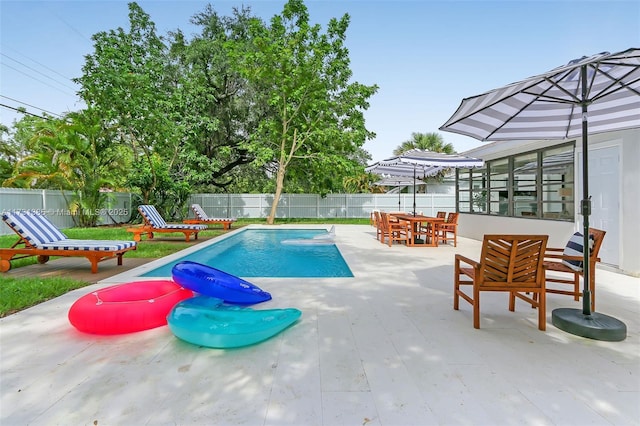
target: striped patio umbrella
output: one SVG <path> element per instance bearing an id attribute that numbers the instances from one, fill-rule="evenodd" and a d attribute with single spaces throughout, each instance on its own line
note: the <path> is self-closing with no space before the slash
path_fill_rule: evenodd
<path id="1" fill-rule="evenodd" d="M 398 211 L 401 211 L 401 188 L 405 186 L 410 186 L 414 187 L 414 193 L 415 191 L 415 186 L 424 184 L 425 182 L 419 179 L 408 178 L 403 176 L 383 175 L 381 180 L 374 183 L 378 186 L 394 187 L 397 189 L 398 195 Z"/>
<path id="2" fill-rule="evenodd" d="M 633 48 L 613 54 L 607 52 L 570 61 L 567 65 L 556 68 L 546 73 L 475 96 L 463 99 L 457 111 L 440 129 L 472 137 L 484 141 L 531 140 L 559 140 L 581 137 L 583 149 L 583 197 L 581 201 L 581 210 L 584 221 L 584 247 L 589 247 L 589 217 L 591 209 L 588 185 L 588 135 L 640 127 L 640 49 Z M 553 324 L 571 333 L 600 340 L 624 340 L 627 331 L 614 319 L 603 315 L 593 316 L 590 309 L 589 268 L 585 266 L 583 274 L 584 287 L 582 314 L 567 310 L 555 310 L 553 317 Z M 584 249 L 584 265 L 588 265 L 589 252 Z"/>
<path id="3" fill-rule="evenodd" d="M 412 149 L 400 155 L 383 160 L 365 168 L 366 172 L 382 175 L 413 177 L 414 180 L 420 177 L 424 178 L 428 176 L 433 176 L 445 170 L 455 168 L 471 168 L 482 167 L 484 163 L 482 160 L 457 154 L 449 154 L 417 149 Z M 414 188 L 413 212 L 414 216 L 416 212 L 415 187 Z"/>

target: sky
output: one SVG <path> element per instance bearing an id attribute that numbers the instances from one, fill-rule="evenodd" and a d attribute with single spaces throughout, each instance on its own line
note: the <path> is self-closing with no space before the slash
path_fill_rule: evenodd
<path id="1" fill-rule="evenodd" d="M 438 130 L 456 110 L 463 99 L 536 75 L 565 64 L 573 59 L 606 51 L 613 53 L 631 48 L 640 48 L 640 1 L 555 0 L 463 1 L 410 0 L 306 0 L 311 22 L 326 26 L 330 19 L 349 14 L 350 20 L 346 41 L 350 56 L 353 81 L 368 85 L 378 84 L 379 90 L 370 100 L 370 107 L 365 113 L 366 127 L 377 135 L 364 145 L 374 162 L 392 156 L 394 149 L 417 133 L 437 132 L 460 153 L 483 144 L 472 138 Z M 20 117 L 12 108 L 24 107 L 31 113 L 56 115 L 85 108 L 76 94 L 79 88 L 70 80 L 81 76 L 85 55 L 94 53 L 91 37 L 96 33 L 121 28 L 129 30 L 128 2 L 120 0 L 98 1 L 85 0 L 63 1 L 0 0 L 0 123 L 9 127 Z M 285 0 L 223 1 L 156 0 L 136 2 L 155 22 L 159 36 L 179 29 L 189 37 L 201 31 L 190 23 L 190 18 L 211 4 L 219 15 L 229 16 L 233 7 L 249 6 L 254 14 L 268 21 L 273 15 L 281 13 Z"/>

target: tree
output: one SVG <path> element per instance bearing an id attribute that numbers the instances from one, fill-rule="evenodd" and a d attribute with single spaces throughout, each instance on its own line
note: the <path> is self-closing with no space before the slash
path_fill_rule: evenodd
<path id="1" fill-rule="evenodd" d="M 302 0 L 290 0 L 285 4 L 282 14 L 274 16 L 267 27 L 259 19 L 252 19 L 249 27 L 254 49 L 236 51 L 243 75 L 247 78 L 255 93 L 257 105 L 268 106 L 269 110 L 244 147 L 255 157 L 254 163 L 272 164 L 275 171 L 275 196 L 266 223 L 273 224 L 279 199 L 283 191 L 288 169 L 295 161 L 305 165 L 307 174 L 324 171 L 324 178 L 316 182 L 320 191 L 333 184 L 333 177 L 356 170 L 358 164 L 350 158 L 373 134 L 366 129 L 362 111 L 369 107 L 367 100 L 377 91 L 377 86 L 366 86 L 356 82 L 348 83 L 352 75 L 347 48 L 343 45 L 350 18 L 346 13 L 340 20 L 333 18 L 328 22 L 326 34 L 322 34 L 320 25 L 310 25 L 308 11 Z M 341 177 L 335 184 L 342 185 Z"/>
<path id="2" fill-rule="evenodd" d="M 379 180 L 379 176 L 376 176 L 370 173 L 360 173 L 362 174 L 349 176 L 344 178 L 343 181 L 344 190 L 348 193 L 365 193 L 374 192 L 375 188 L 379 188 L 375 185 L 375 181 Z"/>
<path id="3" fill-rule="evenodd" d="M 184 135 L 185 145 L 180 156 L 185 171 L 184 178 L 195 185 L 204 186 L 214 190 L 225 190 L 234 184 L 238 168 L 252 162 L 253 158 L 241 145 L 257 126 L 261 117 L 260 106 L 249 102 L 250 97 L 245 79 L 238 73 L 231 55 L 232 50 L 228 46 L 232 43 L 238 51 L 250 43 L 247 29 L 250 19 L 249 8 L 234 9 L 232 17 L 220 17 L 210 5 L 191 19 L 192 23 L 201 27 L 201 33 L 188 42 L 180 31 L 171 34 L 173 41 L 170 48 L 172 62 L 176 64 L 176 77 L 184 110 L 180 112 L 184 123 Z"/>
<path id="4" fill-rule="evenodd" d="M 122 147 L 112 144 L 108 131 L 102 128 L 100 119 L 93 109 L 88 109 L 78 113 L 70 113 L 61 119 L 25 117 L 19 124 L 17 134 L 28 138 L 24 141 L 26 154 L 16 163 L 12 176 L 3 183 L 6 185 L 29 188 L 49 188 L 74 191 L 72 199 L 66 201 L 77 225 L 82 226 L 96 226 L 98 217 L 96 211 L 105 207 L 108 195 L 102 189 L 112 189 L 123 183 L 122 171 L 126 169 L 125 163 L 128 153 L 122 151 Z"/>
<path id="5" fill-rule="evenodd" d="M 179 155 L 183 142 L 184 128 L 180 93 L 175 88 L 171 64 L 168 59 L 168 49 L 156 32 L 155 25 L 147 14 L 135 3 L 129 3 L 129 32 L 121 28 L 95 34 L 92 38 L 94 42 L 94 53 L 86 56 L 82 76 L 75 81 L 81 85 L 80 95 L 89 107 L 95 109 L 104 120 L 104 126 L 118 129 L 119 142 L 130 147 L 136 167 L 133 174 L 140 170 L 150 171 L 150 179 L 134 179 L 135 183 L 144 182 L 148 187 L 139 188 L 144 195 L 144 203 L 154 202 L 153 196 L 159 191 L 166 191 L 166 188 L 158 188 L 159 184 L 167 181 L 158 176 L 157 164 L 161 164 L 169 170 L 179 161 Z M 158 154 L 163 158 L 161 162 L 154 160 Z M 171 200 L 171 205 L 181 200 Z"/>
<path id="6" fill-rule="evenodd" d="M 445 143 L 443 137 L 439 134 L 434 132 L 432 133 L 419 133 L 413 132 L 410 140 L 404 142 L 392 152 L 395 155 L 400 155 L 412 149 L 420 149 L 449 154 L 456 153 L 453 145 L 449 143 Z"/>
<path id="7" fill-rule="evenodd" d="M 9 128 L 0 124 L 0 182 L 4 181 L 10 177 L 12 173 L 14 165 L 18 160 L 21 150 L 19 143 L 13 138 Z"/>

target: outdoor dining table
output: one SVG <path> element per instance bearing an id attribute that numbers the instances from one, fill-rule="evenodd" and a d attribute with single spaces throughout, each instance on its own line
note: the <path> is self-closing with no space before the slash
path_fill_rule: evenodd
<path id="1" fill-rule="evenodd" d="M 414 247 L 418 246 L 437 247 L 438 245 L 437 233 L 439 224 L 445 223 L 446 219 L 442 218 L 421 215 L 405 214 L 393 214 L 393 216 L 399 220 L 410 222 L 411 235 L 409 239 L 408 246 Z M 431 223 L 433 230 L 432 236 L 429 238 L 425 233 L 424 240 L 418 238 L 418 228 L 423 224 Z"/>

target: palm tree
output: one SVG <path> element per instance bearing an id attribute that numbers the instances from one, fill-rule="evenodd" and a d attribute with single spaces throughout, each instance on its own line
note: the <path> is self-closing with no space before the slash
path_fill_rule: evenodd
<path id="1" fill-rule="evenodd" d="M 126 152 L 112 142 L 107 133 L 101 126 L 100 116 L 95 110 L 87 109 L 77 113 L 68 113 L 63 119 L 32 119 L 24 124 L 23 133 L 28 136 L 25 146 L 28 152 L 25 156 L 16 162 L 12 175 L 2 183 L 6 186 L 33 188 L 48 188 L 73 191 L 73 198 L 67 201 L 69 209 L 78 225 L 83 226 L 96 226 L 98 216 L 95 212 L 106 206 L 108 194 L 101 192 L 102 188 L 115 188 L 123 174 Z"/>
<path id="2" fill-rule="evenodd" d="M 453 145 L 449 143 L 445 143 L 443 137 L 438 133 L 433 132 L 431 133 L 421 133 L 413 132 L 410 140 L 404 142 L 397 148 L 393 152 L 394 155 L 400 155 L 412 149 L 419 149 L 428 150 L 434 152 L 439 152 L 448 154 L 452 154 L 456 153 Z"/>

